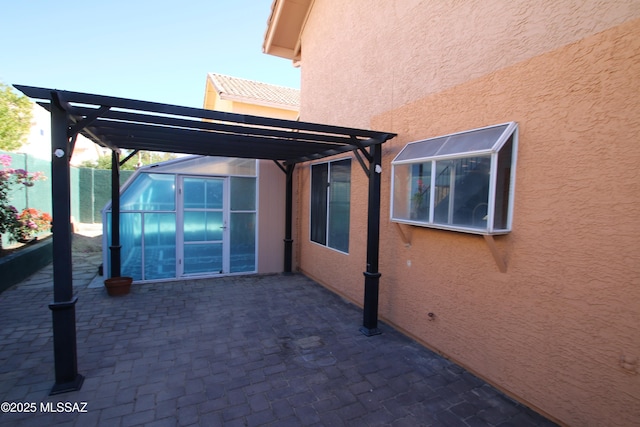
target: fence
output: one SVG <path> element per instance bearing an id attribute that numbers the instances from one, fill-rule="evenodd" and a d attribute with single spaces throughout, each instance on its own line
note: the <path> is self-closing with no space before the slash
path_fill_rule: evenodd
<path id="1" fill-rule="evenodd" d="M 76 170 L 78 174 L 78 178 L 76 182 L 72 181 L 72 198 L 75 193 L 73 192 L 74 186 L 78 189 L 78 197 L 79 203 L 77 216 L 73 216 L 83 223 L 102 223 L 101 211 L 109 200 L 111 200 L 111 170 L 106 170 L 86 168 L 71 168 Z M 120 186 L 135 172 L 129 170 L 120 171 Z"/>
<path id="2" fill-rule="evenodd" d="M 101 215 L 100 211 L 111 198 L 111 171 L 87 168 L 81 168 L 71 167 L 70 173 L 71 187 L 71 214 L 77 222 L 88 223 L 101 223 Z M 44 160 L 25 153 L 9 153 L 0 151 L 0 154 L 9 154 L 12 159 L 11 168 L 18 169 L 24 169 L 30 172 L 43 172 L 46 176 L 45 180 L 36 182 L 33 187 L 17 186 L 10 192 L 11 204 L 19 211 L 28 207 L 51 213 L 52 209 L 51 174 L 51 164 L 49 160 Z M 134 172 L 129 170 L 120 172 L 120 184 L 122 185 Z"/>

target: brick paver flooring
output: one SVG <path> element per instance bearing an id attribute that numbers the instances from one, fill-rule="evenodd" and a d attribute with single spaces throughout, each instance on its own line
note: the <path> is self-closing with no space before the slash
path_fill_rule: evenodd
<path id="1" fill-rule="evenodd" d="M 117 426 L 262 426 L 370 426 L 379 425 L 410 426 L 550 426 L 554 424 L 512 400 L 458 366 L 442 358 L 381 323 L 382 335 L 366 337 L 357 331 L 362 321 L 362 311 L 304 276 L 268 275 L 134 285 L 131 295 L 110 298 L 103 289 L 78 286 L 77 322 L 78 370 L 86 378 L 82 390 L 51 397 L 47 395 L 54 382 L 53 351 L 50 310 L 52 291 L 46 284 L 19 285 L 0 294 L 0 402 L 36 403 L 36 413 L 0 413 L 0 425 Z M 47 402 L 86 403 L 86 413 L 49 413 L 40 411 Z"/>

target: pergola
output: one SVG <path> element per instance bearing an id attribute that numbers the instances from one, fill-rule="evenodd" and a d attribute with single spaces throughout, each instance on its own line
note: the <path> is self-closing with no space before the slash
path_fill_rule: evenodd
<path id="1" fill-rule="evenodd" d="M 293 173 L 296 164 L 352 151 L 369 178 L 366 268 L 364 272 L 364 303 L 362 333 L 368 336 L 377 334 L 379 274 L 378 268 L 379 246 L 381 145 L 397 135 L 391 133 L 222 112 L 114 97 L 27 86 L 15 85 L 17 89 L 51 112 L 53 247 L 54 301 L 49 305 L 52 315 L 56 380 L 51 395 L 80 389 L 84 377 L 77 372 L 75 309 L 77 297 L 73 295 L 70 208 L 70 159 L 77 136 L 81 134 L 98 144 L 112 150 L 112 209 L 111 276 L 120 276 L 119 214 L 119 166 L 129 158 L 120 161 L 119 154 L 121 149 L 133 150 L 130 156 L 141 150 L 273 160 L 286 175 L 286 200 L 284 272 L 292 272 L 292 225 Z"/>

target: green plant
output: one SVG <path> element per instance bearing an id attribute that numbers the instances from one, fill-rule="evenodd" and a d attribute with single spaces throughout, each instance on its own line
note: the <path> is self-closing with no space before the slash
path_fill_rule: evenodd
<path id="1" fill-rule="evenodd" d="M 0 82 L 0 149 L 10 151 L 19 149 L 22 145 L 30 129 L 32 120 L 32 109 L 33 105 L 28 98 L 14 91 L 12 87 Z"/>
<path id="2" fill-rule="evenodd" d="M 17 217 L 18 224 L 16 229 L 11 233 L 20 240 L 28 240 L 34 237 L 38 234 L 50 230 L 51 226 L 52 218 L 48 213 L 39 211 L 39 210 L 32 208 L 25 208 Z"/>
<path id="3" fill-rule="evenodd" d="M 425 197 L 428 197 L 428 191 L 430 187 L 424 184 L 422 179 L 418 179 L 417 184 L 417 188 L 415 192 L 412 196 L 412 202 L 411 206 L 414 211 L 414 215 L 418 215 L 418 211 L 421 209 L 423 201 L 424 201 Z"/>
<path id="4" fill-rule="evenodd" d="M 0 172 L 0 234 L 9 234 L 12 239 L 22 239 L 28 229 L 32 230 L 27 235 L 31 236 L 40 231 L 44 231 L 49 229 L 45 223 L 50 224 L 51 218 L 48 214 L 34 210 L 26 209 L 21 213 L 10 203 L 9 192 L 14 185 L 23 185 L 27 187 L 33 186 L 36 181 L 45 179 L 44 174 L 40 172 L 30 173 L 23 169 L 16 169 L 10 168 L 11 162 L 11 156 L 4 154 L 0 156 L 0 164 L 3 168 Z M 49 221 L 45 221 L 48 217 Z"/>

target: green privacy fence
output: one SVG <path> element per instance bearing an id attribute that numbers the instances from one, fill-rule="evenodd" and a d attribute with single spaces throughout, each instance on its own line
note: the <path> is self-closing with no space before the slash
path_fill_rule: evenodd
<path id="1" fill-rule="evenodd" d="M 51 212 L 51 180 L 50 182 L 51 170 L 50 161 L 46 161 L 27 154 L 23 154 L 0 152 L 0 154 L 7 154 L 11 156 L 12 161 L 10 167 L 14 169 L 24 169 L 30 172 L 42 172 L 47 176 L 45 180 L 36 181 L 35 185 L 31 187 L 27 187 L 23 185 L 16 185 L 10 193 L 11 203 L 19 212 L 28 207 L 37 209 L 46 212 Z"/>
<path id="2" fill-rule="evenodd" d="M 72 167 L 70 172 L 71 188 L 71 214 L 76 222 L 87 223 L 101 223 L 101 210 L 111 198 L 111 171 L 87 168 L 80 168 Z M 34 208 L 52 214 L 51 173 L 51 161 L 38 158 L 32 155 L 21 153 L 11 153 L 0 151 L 0 154 L 9 154 L 12 159 L 11 168 L 18 169 L 24 169 L 30 172 L 44 172 L 46 180 L 37 181 L 31 188 L 21 185 L 14 188 L 10 195 L 12 204 L 20 211 L 26 207 Z M 134 171 L 120 171 L 120 181 L 121 185 L 132 175 Z"/>
<path id="3" fill-rule="evenodd" d="M 77 171 L 78 177 L 77 181 L 72 181 L 72 196 L 77 189 L 79 204 L 77 216 L 73 215 L 82 223 L 102 223 L 101 211 L 109 200 L 111 200 L 111 170 L 106 170 L 86 168 L 71 168 Z M 135 172 L 127 170 L 125 171 L 120 171 L 120 186 Z"/>

